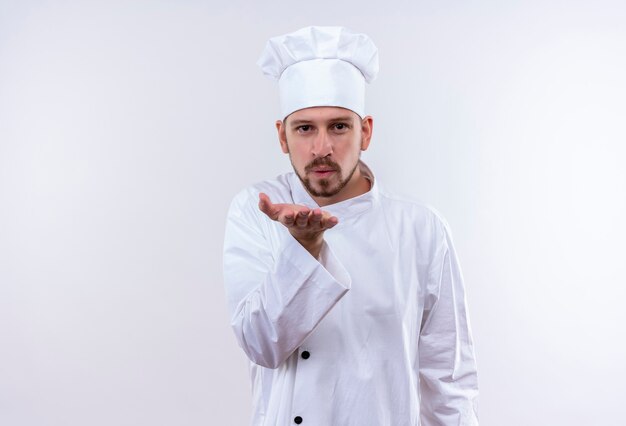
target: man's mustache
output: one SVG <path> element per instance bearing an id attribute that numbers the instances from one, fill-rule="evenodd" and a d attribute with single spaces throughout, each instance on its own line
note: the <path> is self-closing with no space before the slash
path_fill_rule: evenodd
<path id="1" fill-rule="evenodd" d="M 320 159 L 316 159 L 306 167 L 306 171 L 310 171 L 312 168 L 322 166 L 326 166 L 331 168 L 335 170 L 340 170 L 340 166 L 331 160 Z"/>

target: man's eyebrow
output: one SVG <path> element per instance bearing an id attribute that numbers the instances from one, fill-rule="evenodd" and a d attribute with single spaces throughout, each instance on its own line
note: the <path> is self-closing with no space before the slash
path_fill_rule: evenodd
<path id="1" fill-rule="evenodd" d="M 338 117 L 334 117 L 327 121 L 330 121 L 328 122 L 345 121 L 352 122 L 353 117 L 349 116 L 340 116 Z M 310 124 L 314 122 L 311 120 L 299 119 L 301 120 L 296 120 L 290 121 L 290 125 L 293 126 L 297 126 L 303 124 Z"/>
<path id="2" fill-rule="evenodd" d="M 308 124 L 312 122 L 313 121 L 305 120 L 291 120 L 290 123 L 291 126 L 295 126 L 303 124 Z"/>

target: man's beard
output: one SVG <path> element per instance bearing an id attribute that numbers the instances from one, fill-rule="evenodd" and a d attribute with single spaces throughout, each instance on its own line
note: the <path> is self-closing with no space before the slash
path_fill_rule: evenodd
<path id="1" fill-rule="evenodd" d="M 343 172 L 340 166 L 333 161 L 325 157 L 316 159 L 305 167 L 305 176 L 301 176 L 296 169 L 291 160 L 291 154 L 290 159 L 293 168 L 300 180 L 307 190 L 312 196 L 326 198 L 331 197 L 339 193 L 348 183 L 356 170 L 361 154 L 360 150 L 359 152 L 358 158 L 347 177 L 343 178 Z M 339 183 L 336 187 L 331 187 L 331 179 L 324 178 L 317 180 L 318 185 L 320 188 L 319 190 L 313 187 L 310 180 L 307 176 L 307 172 L 310 172 L 314 167 L 326 166 L 331 168 L 335 171 L 331 178 L 339 177 Z"/>

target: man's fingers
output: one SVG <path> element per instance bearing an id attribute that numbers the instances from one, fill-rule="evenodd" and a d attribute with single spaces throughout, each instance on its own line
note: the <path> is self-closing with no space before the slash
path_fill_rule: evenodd
<path id="1" fill-rule="evenodd" d="M 329 217 L 324 217 L 321 222 L 321 225 L 323 229 L 329 229 L 335 226 L 338 222 L 338 218 L 334 216 L 327 216 Z"/>
<path id="2" fill-rule="evenodd" d="M 295 222 L 295 212 L 291 211 L 287 213 L 286 213 L 283 219 L 283 224 L 289 227 L 293 226 Z"/>
<path id="3" fill-rule="evenodd" d="M 303 230 L 311 227 L 311 231 L 328 229 L 333 227 L 338 223 L 338 219 L 319 208 L 311 210 L 305 206 L 286 204 L 273 204 L 267 194 L 260 192 L 258 206 L 260 210 L 272 219 L 280 222 L 289 227 L 297 227 Z"/>
<path id="4" fill-rule="evenodd" d="M 310 218 L 310 222 L 312 226 L 316 228 L 321 226 L 322 214 L 321 210 L 320 209 L 316 209 L 312 211 Z"/>
<path id="5" fill-rule="evenodd" d="M 298 227 L 306 227 L 308 223 L 309 211 L 310 210 L 300 210 L 296 216 L 295 222 Z"/>
<path id="6" fill-rule="evenodd" d="M 271 219 L 276 220 L 277 218 L 277 212 L 272 202 L 267 194 L 261 192 L 259 195 L 259 209 L 264 213 L 270 217 Z"/>
<path id="7" fill-rule="evenodd" d="M 271 202 L 266 194 L 262 193 L 259 193 L 259 209 L 265 213 L 267 214 L 268 212 L 269 207 L 271 204 Z"/>

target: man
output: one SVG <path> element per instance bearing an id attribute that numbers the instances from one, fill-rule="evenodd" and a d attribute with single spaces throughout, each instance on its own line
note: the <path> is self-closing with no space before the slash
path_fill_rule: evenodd
<path id="1" fill-rule="evenodd" d="M 246 188 L 235 196 L 229 208 L 224 245 L 224 276 L 232 326 L 239 344 L 250 360 L 253 395 L 253 425 L 277 426 L 299 424 L 317 426 L 392 426 L 477 425 L 477 374 L 462 276 L 448 224 L 438 212 L 425 204 L 388 193 L 360 157 L 370 144 L 374 118 L 364 115 L 364 84 L 373 80 L 378 72 L 378 51 L 367 35 L 354 33 L 342 27 L 307 27 L 295 32 L 270 39 L 258 63 L 266 74 L 279 81 L 282 120 L 276 122 L 281 149 L 289 155 L 294 171 Z"/>

